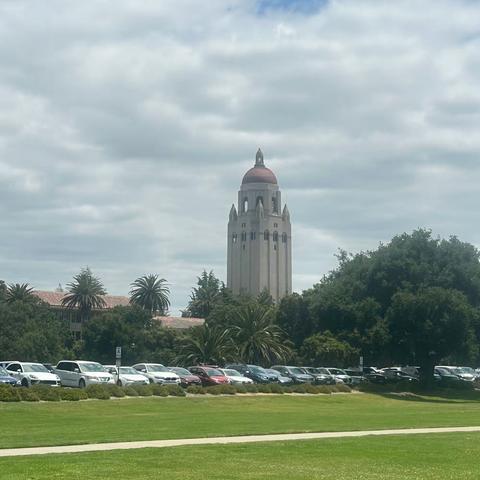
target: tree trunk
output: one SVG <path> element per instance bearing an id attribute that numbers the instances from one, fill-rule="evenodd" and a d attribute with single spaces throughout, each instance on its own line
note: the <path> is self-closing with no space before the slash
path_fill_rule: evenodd
<path id="1" fill-rule="evenodd" d="M 434 375 L 435 359 L 433 358 L 429 358 L 424 360 L 419 367 L 421 367 L 420 374 L 420 382 L 422 386 L 427 389 L 432 389 L 435 385 Z"/>

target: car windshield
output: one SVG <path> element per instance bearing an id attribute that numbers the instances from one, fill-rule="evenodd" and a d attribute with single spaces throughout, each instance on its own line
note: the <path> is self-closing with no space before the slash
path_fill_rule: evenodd
<path id="1" fill-rule="evenodd" d="M 289 369 L 290 373 L 294 374 L 295 375 L 304 375 L 305 373 L 305 372 L 302 368 L 296 367 L 290 367 Z"/>
<path id="2" fill-rule="evenodd" d="M 469 367 L 459 367 L 460 372 L 468 374 L 475 374 L 475 370 Z"/>
<path id="3" fill-rule="evenodd" d="M 138 375 L 138 371 L 137 371 L 132 367 L 124 366 L 126 367 L 120 367 L 120 374 L 133 374 Z"/>
<path id="4" fill-rule="evenodd" d="M 329 373 L 327 369 L 325 368 L 317 368 L 316 367 L 315 372 L 319 374 L 323 374 L 328 375 Z"/>
<path id="5" fill-rule="evenodd" d="M 233 369 L 225 369 L 223 370 L 225 374 L 225 375 L 233 377 L 234 376 L 242 376 L 239 372 Z"/>
<path id="6" fill-rule="evenodd" d="M 265 369 L 264 369 L 261 367 L 255 366 L 251 366 L 250 369 L 253 373 L 257 374 L 261 374 L 265 375 L 266 373 Z"/>
<path id="7" fill-rule="evenodd" d="M 24 372 L 38 372 L 49 373 L 48 369 L 42 365 L 40 364 L 23 364 L 23 368 Z"/>
<path id="8" fill-rule="evenodd" d="M 215 369 L 207 369 L 205 370 L 207 374 L 207 375 L 212 376 L 223 376 L 223 375 L 219 370 Z"/>
<path id="9" fill-rule="evenodd" d="M 440 374 L 445 375 L 450 375 L 453 373 L 451 372 L 445 368 L 440 367 L 436 367 L 438 368 L 435 368 L 435 371 Z"/>
<path id="10" fill-rule="evenodd" d="M 277 379 L 280 375 L 281 374 L 277 371 L 273 369 L 265 369 L 265 372 L 269 374 L 269 375 L 273 375 L 277 377 Z"/>
<path id="11" fill-rule="evenodd" d="M 148 367 L 147 367 L 149 372 L 167 372 L 169 371 L 167 368 L 160 364 L 154 364 L 152 365 L 148 365 Z"/>
<path id="12" fill-rule="evenodd" d="M 346 375 L 346 374 L 343 370 L 334 368 L 330 369 L 330 372 L 335 375 Z"/>
<path id="13" fill-rule="evenodd" d="M 79 366 L 81 371 L 84 372 L 106 372 L 105 368 L 101 365 L 97 363 L 92 362 L 90 363 L 80 363 Z"/>
<path id="14" fill-rule="evenodd" d="M 193 375 L 187 369 L 179 367 L 171 367 L 170 370 L 180 375 Z"/>

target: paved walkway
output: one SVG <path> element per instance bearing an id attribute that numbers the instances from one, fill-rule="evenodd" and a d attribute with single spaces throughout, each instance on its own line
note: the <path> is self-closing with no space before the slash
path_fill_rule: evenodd
<path id="1" fill-rule="evenodd" d="M 146 448 L 160 448 L 191 445 L 229 444 L 244 443 L 301 440 L 338 438 L 395 435 L 427 434 L 465 432 L 480 432 L 480 426 L 472 426 L 470 427 L 447 427 L 379 430 L 309 433 L 257 435 L 222 437 L 142 441 L 72 445 L 60 446 L 0 449 L 0 457 L 68 453 L 118 450 Z"/>

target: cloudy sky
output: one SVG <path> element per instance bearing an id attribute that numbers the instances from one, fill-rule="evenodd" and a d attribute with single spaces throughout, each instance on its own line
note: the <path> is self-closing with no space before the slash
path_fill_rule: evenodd
<path id="1" fill-rule="evenodd" d="M 0 0 L 0 277 L 9 282 L 28 282 L 40 289 L 54 289 L 60 281 L 64 286 L 86 264 L 102 278 L 110 294 L 127 294 L 132 280 L 145 273 L 156 272 L 170 281 L 173 313 L 186 305 L 191 288 L 202 269 L 212 269 L 224 280 L 226 275 L 226 222 L 244 172 L 252 165 L 258 145 L 264 150 L 266 164 L 275 171 L 292 216 L 293 236 L 294 290 L 306 289 L 335 265 L 334 255 L 339 247 L 353 252 L 371 248 L 399 233 L 426 226 L 442 237 L 453 234 L 480 247 L 480 88 L 480 3 L 472 0 L 330 0 L 164 0 L 48 0 Z"/>

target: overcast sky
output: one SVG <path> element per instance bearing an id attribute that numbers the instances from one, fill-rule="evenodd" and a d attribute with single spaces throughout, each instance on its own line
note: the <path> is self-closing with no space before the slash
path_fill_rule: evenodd
<path id="1" fill-rule="evenodd" d="M 353 252 L 374 247 L 398 233 L 426 226 L 439 236 L 455 235 L 480 247 L 480 52 L 480 2 L 461 0 L 329 0 L 210 0 L 206 1 L 76 0 L 0 0 L 0 277 L 9 282 L 28 282 L 39 289 L 54 289 L 60 281 L 64 286 L 86 264 L 103 280 L 110 294 L 128 294 L 130 282 L 144 273 L 158 273 L 170 282 L 173 314 L 186 305 L 191 288 L 204 268 L 226 279 L 226 227 L 230 206 L 234 201 L 244 172 L 253 165 L 256 149 L 262 147 L 266 164 L 274 170 L 291 214 L 293 233 L 293 285 L 296 292 L 309 287 L 337 264 L 334 255 L 339 247 Z"/>

